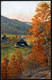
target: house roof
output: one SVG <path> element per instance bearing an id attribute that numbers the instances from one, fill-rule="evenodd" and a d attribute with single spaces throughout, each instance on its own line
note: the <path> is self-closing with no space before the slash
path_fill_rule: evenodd
<path id="1" fill-rule="evenodd" d="M 5 34 L 2 38 L 2 39 L 6 39 L 6 35 Z"/>
<path id="2" fill-rule="evenodd" d="M 22 38 L 19 42 L 25 42 Z"/>
<path id="3" fill-rule="evenodd" d="M 25 42 L 27 41 L 24 41 L 22 38 L 21 40 L 17 42 L 18 43 L 16 44 L 22 47 L 23 46 L 23 47 L 27 46 L 26 47 L 29 45 Z M 24 45 L 21 46 L 21 44 L 22 43 L 24 43 Z"/>

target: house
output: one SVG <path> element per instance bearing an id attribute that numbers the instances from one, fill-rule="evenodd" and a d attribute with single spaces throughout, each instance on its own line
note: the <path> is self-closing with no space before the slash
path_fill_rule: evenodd
<path id="1" fill-rule="evenodd" d="M 17 42 L 17 46 L 20 47 L 28 47 L 28 45 L 22 38 L 21 40 Z"/>
<path id="2" fill-rule="evenodd" d="M 6 40 L 6 36 L 5 34 L 2 38 L 2 40 Z"/>

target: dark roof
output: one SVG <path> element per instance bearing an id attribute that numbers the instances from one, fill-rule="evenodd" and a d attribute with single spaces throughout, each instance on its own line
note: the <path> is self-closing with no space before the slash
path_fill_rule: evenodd
<path id="1" fill-rule="evenodd" d="M 21 40 L 17 42 L 17 45 L 21 47 L 27 47 L 28 45 L 22 38 Z M 22 45 L 23 42 L 24 45 Z"/>
<path id="2" fill-rule="evenodd" d="M 2 39 L 6 39 L 6 35 L 5 34 L 2 38 Z"/>
<path id="3" fill-rule="evenodd" d="M 19 42 L 25 42 L 22 38 Z"/>
<path id="4" fill-rule="evenodd" d="M 6 35 L 2 36 L 5 37 L 6 37 Z"/>

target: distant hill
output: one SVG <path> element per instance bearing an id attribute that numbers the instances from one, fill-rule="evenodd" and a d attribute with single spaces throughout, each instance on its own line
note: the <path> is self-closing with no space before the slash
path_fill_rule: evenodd
<path id="1" fill-rule="evenodd" d="M 2 16 L 1 17 L 1 33 L 5 33 L 3 32 L 7 33 L 16 34 L 23 34 L 21 35 L 25 34 L 25 30 L 26 31 L 32 26 L 28 23 L 30 22 L 22 22 L 18 20 L 14 19 L 10 19 L 6 17 Z"/>

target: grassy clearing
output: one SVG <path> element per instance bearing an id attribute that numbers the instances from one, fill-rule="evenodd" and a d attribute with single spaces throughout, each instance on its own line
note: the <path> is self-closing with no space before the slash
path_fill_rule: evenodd
<path id="1" fill-rule="evenodd" d="M 27 52 L 30 52 L 31 48 L 28 47 L 24 48 L 20 47 L 20 48 L 15 48 L 14 45 L 16 45 L 16 42 L 11 41 L 13 42 L 8 41 L 6 42 L 2 42 L 1 45 L 2 45 L 1 50 L 1 58 L 2 60 L 3 56 L 6 56 L 8 52 L 9 57 L 7 58 L 11 59 L 11 56 L 16 54 L 15 50 L 16 52 L 17 50 L 18 49 L 19 49 L 22 54 L 22 56 L 26 56 L 24 55 L 29 53 Z M 11 38 L 16 36 L 17 35 L 7 34 L 6 33 L 7 37 L 10 37 Z M 2 33 L 1 38 L 3 35 Z M 26 40 L 25 40 L 26 42 L 28 41 Z"/>
<path id="2" fill-rule="evenodd" d="M 22 56 L 25 56 L 25 54 L 28 54 L 28 53 L 32 49 L 28 47 L 25 48 L 20 47 L 20 48 L 16 48 L 14 46 L 16 43 L 9 43 L 8 45 L 7 43 L 4 44 L 4 43 L 1 43 L 1 45 L 4 45 L 4 47 L 1 48 L 1 60 L 3 58 L 3 56 L 6 56 L 8 52 L 9 57 L 8 58 L 11 59 L 11 56 L 16 54 L 16 53 L 15 51 L 17 51 L 17 49 L 19 49 L 22 54 Z M 6 47 L 5 47 L 6 46 Z"/>
<path id="3" fill-rule="evenodd" d="M 5 48 L 1 49 L 1 58 L 4 58 L 2 57 L 7 55 L 8 52 L 9 58 L 10 60 L 11 56 L 16 54 L 15 50 L 16 52 L 18 48 L 22 54 L 22 56 L 25 56 L 25 52 L 26 54 L 32 49 L 28 48 L 19 48 L 9 47 L 10 48 Z M 26 49 L 26 51 L 24 50 Z"/>

